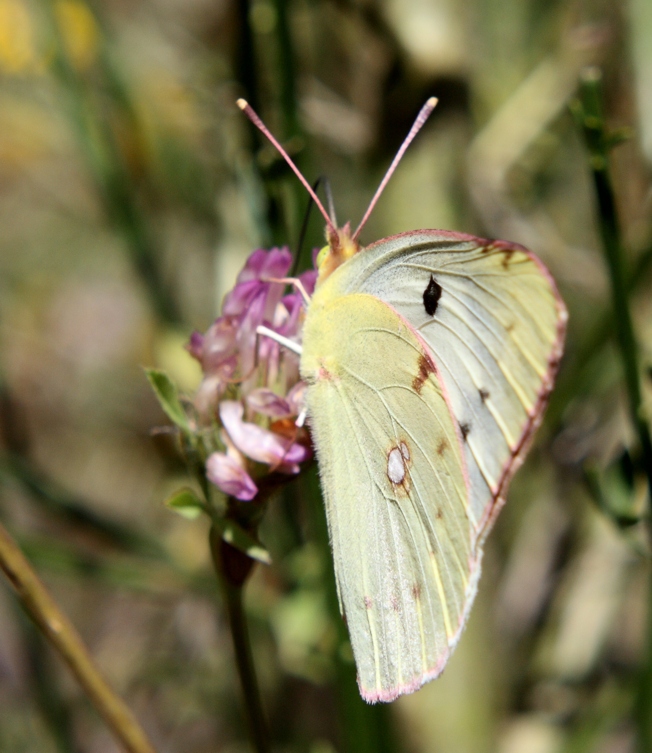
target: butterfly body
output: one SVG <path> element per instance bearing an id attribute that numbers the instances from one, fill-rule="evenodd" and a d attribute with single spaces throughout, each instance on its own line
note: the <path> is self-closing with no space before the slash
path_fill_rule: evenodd
<path id="1" fill-rule="evenodd" d="M 347 620 L 362 696 L 370 702 L 391 700 L 439 675 L 463 629 L 476 590 L 484 538 L 503 501 L 507 483 L 519 463 L 542 414 L 561 352 L 566 313 L 550 277 L 535 256 L 518 246 L 444 231 L 423 230 L 387 238 L 357 252 L 322 278 L 308 307 L 304 326 L 301 374 L 308 384 L 306 404 L 322 480 L 341 609 Z"/>

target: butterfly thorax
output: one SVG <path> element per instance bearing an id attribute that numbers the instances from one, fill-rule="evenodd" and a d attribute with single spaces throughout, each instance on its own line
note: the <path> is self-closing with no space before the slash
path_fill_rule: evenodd
<path id="1" fill-rule="evenodd" d="M 327 237 L 328 245 L 322 248 L 317 257 L 317 268 L 319 273 L 317 283 L 318 286 L 333 273 L 332 272 L 357 253 L 360 249 L 359 243 L 351 237 L 350 223 L 347 222 L 342 228 L 339 228 L 334 231 L 328 228 L 326 233 Z"/>

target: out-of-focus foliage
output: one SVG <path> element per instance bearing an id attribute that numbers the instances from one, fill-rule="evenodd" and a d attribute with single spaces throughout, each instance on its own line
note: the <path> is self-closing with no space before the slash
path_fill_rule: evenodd
<path id="1" fill-rule="evenodd" d="M 309 180 L 328 175 L 340 218 L 358 219 L 423 100 L 434 93 L 441 103 L 396 172 L 364 233 L 363 242 L 414 228 L 441 227 L 517 241 L 537 252 L 554 273 L 571 313 L 567 352 L 546 421 L 488 542 L 483 579 L 467 631 L 442 678 L 387 707 L 369 709 L 359 700 L 344 626 L 337 615 L 324 523 L 314 473 L 303 476 L 270 504 L 261 534 L 274 564 L 258 567 L 246 592 L 254 649 L 275 750 L 369 750 L 526 753 L 633 751 L 638 672 L 646 647 L 648 547 L 641 522 L 647 499 L 625 408 L 620 365 L 611 339 L 608 284 L 599 244 L 584 146 L 568 108 L 583 65 L 604 67 L 609 125 L 632 128 L 633 137 L 613 151 L 613 176 L 631 273 L 632 305 L 646 375 L 652 374 L 650 167 L 652 156 L 652 6 L 647 0 L 544 2 L 537 0 L 309 0 L 97 2 L 78 0 L 0 0 L 0 365 L 2 448 L 0 515 L 79 629 L 104 672 L 129 702 L 162 752 L 243 751 L 248 744 L 227 626 L 210 566 L 205 521 L 178 517 L 161 502 L 187 481 L 169 430 L 149 431 L 165 424 L 141 366 L 163 368 L 191 392 L 200 374 L 183 346 L 193 328 L 205 330 L 251 249 L 274 244 L 296 244 L 307 200 L 292 174 L 233 105 L 244 95 L 295 157 Z M 114 751 L 114 744 L 74 683 L 28 623 L 3 585 L 0 598 L 0 751 Z M 310 248 L 322 244 L 321 223 L 311 220 L 301 262 L 308 267 Z M 652 415 L 649 379 L 644 400 Z"/>

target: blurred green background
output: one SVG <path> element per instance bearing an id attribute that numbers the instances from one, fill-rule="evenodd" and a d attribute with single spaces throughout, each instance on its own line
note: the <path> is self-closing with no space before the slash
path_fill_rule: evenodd
<path id="1" fill-rule="evenodd" d="M 131 0 L 0 0 L 0 420 L 2 431 L 0 516 L 78 628 L 105 673 L 132 707 L 161 752 L 249 751 L 229 633 L 209 561 L 206 522 L 184 520 L 162 506 L 162 500 L 186 478 L 169 431 L 150 431 L 166 423 L 145 379 L 142 365 L 165 368 L 188 393 L 197 385 L 200 371 L 182 347 L 193 329 L 206 330 L 251 250 L 286 243 L 296 250 L 307 197 L 285 165 L 233 104 L 245 96 L 300 164 L 309 181 L 326 174 L 332 185 L 339 219 L 356 223 L 425 98 L 439 96 L 439 107 L 402 162 L 363 233 L 362 243 L 414 228 L 446 228 L 517 241 L 537 252 L 555 275 L 571 314 L 567 351 L 545 423 L 489 540 L 480 590 L 466 631 L 442 678 L 389 706 L 367 708 L 358 697 L 345 631 L 334 607 L 331 567 L 314 471 L 301 477 L 270 504 L 261 534 L 275 564 L 257 568 L 246 593 L 255 655 L 275 750 L 479 753 L 627 752 L 635 750 L 635 707 L 647 638 L 648 544 L 640 517 L 647 505 L 611 330 L 609 286 L 600 246 L 586 152 L 569 108 L 582 67 L 593 63 L 604 70 L 608 125 L 632 128 L 631 138 L 612 152 L 613 176 L 630 272 L 632 309 L 641 350 L 647 415 L 652 412 L 651 192 L 652 128 L 652 4 L 647 0 L 332 0 Z M 4 582 L 0 586 L 0 751 L 110 752 L 119 750 L 74 681 L 31 626 Z M 322 222 L 314 216 L 303 245 L 305 267 L 312 247 L 323 245 Z"/>

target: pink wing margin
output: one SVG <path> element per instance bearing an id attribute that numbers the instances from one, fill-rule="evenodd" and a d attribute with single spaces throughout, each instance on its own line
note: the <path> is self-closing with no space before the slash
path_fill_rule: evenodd
<path id="1" fill-rule="evenodd" d="M 538 428 L 542 422 L 551 392 L 552 392 L 563 353 L 568 319 L 567 309 L 558 289 L 554 278 L 538 256 L 520 244 L 503 241 L 494 241 L 470 236 L 468 237 L 484 247 L 511 249 L 523 252 L 534 262 L 550 286 L 555 299 L 557 314 L 556 338 L 548 358 L 546 375 L 545 373 L 534 408 L 511 457 L 504 466 L 499 482 L 497 491 L 484 519 L 480 523 L 480 529 L 476 546 L 482 546 L 504 504 L 509 484 L 514 474 L 523 463 Z"/>

